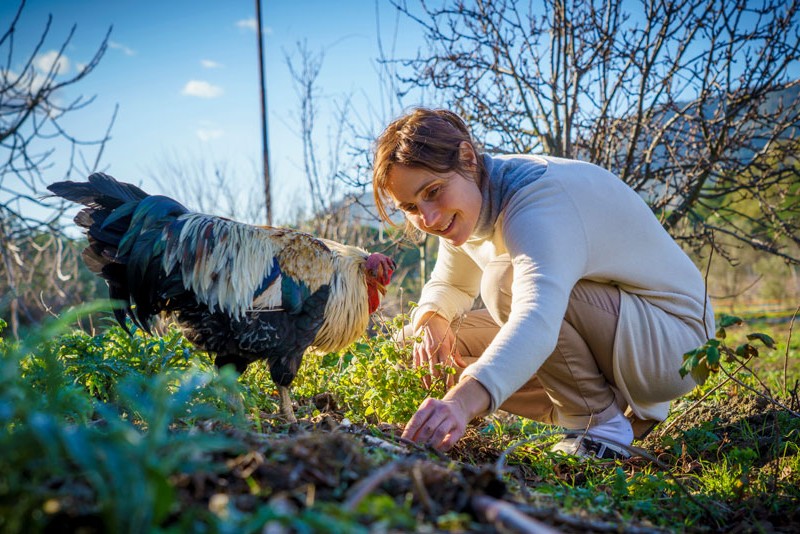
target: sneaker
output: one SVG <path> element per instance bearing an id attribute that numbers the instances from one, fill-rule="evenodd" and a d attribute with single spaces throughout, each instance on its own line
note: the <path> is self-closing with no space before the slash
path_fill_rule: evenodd
<path id="1" fill-rule="evenodd" d="M 628 459 L 632 456 L 626 449 L 602 439 L 594 438 L 584 434 L 580 435 L 572 434 L 568 434 L 566 437 L 554 445 L 550 450 L 552 452 L 584 458 L 594 457 L 598 459 L 608 459 L 621 460 Z"/>

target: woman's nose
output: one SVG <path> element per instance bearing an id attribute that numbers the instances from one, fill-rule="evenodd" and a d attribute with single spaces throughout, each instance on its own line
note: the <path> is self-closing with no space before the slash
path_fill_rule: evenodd
<path id="1" fill-rule="evenodd" d="M 420 204 L 419 208 L 423 223 L 425 227 L 430 228 L 437 223 L 440 217 L 440 213 L 436 206 L 431 203 Z"/>

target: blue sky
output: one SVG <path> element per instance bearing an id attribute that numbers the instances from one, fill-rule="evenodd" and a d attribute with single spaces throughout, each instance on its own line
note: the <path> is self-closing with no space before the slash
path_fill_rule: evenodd
<path id="1" fill-rule="evenodd" d="M 81 95 L 97 98 L 92 105 L 72 115 L 71 132 L 92 140 L 102 136 L 117 103 L 120 109 L 103 160 L 103 169 L 122 180 L 141 184 L 151 193 L 167 193 L 166 186 L 145 179 L 167 158 L 205 158 L 226 163 L 242 181 L 243 190 L 261 186 L 249 180 L 258 171 L 261 162 L 255 2 L 245 0 L 28 0 L 16 33 L 15 56 L 18 63 L 26 59 L 45 26 L 49 13 L 54 19 L 43 52 L 55 50 L 64 42 L 73 24 L 77 25 L 74 37 L 65 52 L 64 74 L 72 74 L 90 59 L 111 25 L 110 47 L 94 72 L 60 96 L 66 101 Z M 351 93 L 355 112 L 367 115 L 381 112 L 376 60 L 378 56 L 377 13 L 384 28 L 384 46 L 391 46 L 398 17 L 386 0 L 262 0 L 268 92 L 270 157 L 276 218 L 286 217 L 286 205 L 297 201 L 304 180 L 301 169 L 302 157 L 296 117 L 299 105 L 284 57 L 296 49 L 296 43 L 304 40 L 311 51 L 325 53 L 319 84 L 323 97 L 323 115 L 330 108 L 324 104 Z M 398 49 L 412 55 L 421 41 L 420 32 L 408 20 L 402 21 Z M 0 1 L 0 23 L 4 31 L 18 7 L 16 0 Z M 56 153 L 55 161 L 63 161 L 67 154 Z M 39 59 L 46 65 L 47 55 Z"/>

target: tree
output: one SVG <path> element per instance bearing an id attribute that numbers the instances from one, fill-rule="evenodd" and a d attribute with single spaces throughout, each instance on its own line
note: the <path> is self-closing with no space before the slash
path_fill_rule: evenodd
<path id="1" fill-rule="evenodd" d="M 616 3 L 598 0 L 542 0 L 534 3 L 511 0 L 476 0 L 472 2 L 449 2 L 437 9 L 423 1 L 421 10 L 411 10 L 405 1 L 396 2 L 398 9 L 424 27 L 426 44 L 414 58 L 397 60 L 405 69 L 401 77 L 404 89 L 435 89 L 443 104 L 463 114 L 488 152 L 537 153 L 588 160 L 609 169 L 645 197 L 670 233 L 691 245 L 712 244 L 716 251 L 731 259 L 735 247 L 743 243 L 800 264 L 796 244 L 800 243 L 798 206 L 778 208 L 762 193 L 788 191 L 800 178 L 797 166 L 774 165 L 774 161 L 787 161 L 800 124 L 800 80 L 796 79 L 800 47 L 797 0 L 623 0 Z M 742 196 L 756 201 L 757 214 L 740 212 Z M 759 232 L 740 224 L 743 219 L 759 221 Z"/>
<path id="2" fill-rule="evenodd" d="M 15 40 L 17 26 L 25 6 L 22 0 L 14 18 L 0 38 L 0 55 L 6 62 L 0 69 L 0 255 L 0 311 L 8 315 L 13 332 L 16 336 L 21 315 L 34 319 L 49 305 L 41 301 L 40 294 L 60 294 L 65 274 L 75 266 L 62 266 L 57 276 L 34 276 L 44 267 L 55 274 L 54 258 L 65 258 L 60 240 L 48 238 L 57 234 L 52 200 L 43 198 L 44 187 L 55 179 L 56 157 L 66 162 L 62 177 L 66 179 L 78 172 L 83 175 L 98 167 L 114 118 L 110 120 L 107 130 L 99 140 L 84 140 L 71 135 L 64 125 L 66 119 L 92 103 L 93 98 L 78 97 L 64 102 L 66 90 L 79 83 L 97 67 L 107 47 L 110 30 L 91 59 L 74 74 L 67 72 L 68 59 L 65 53 L 76 31 L 75 25 L 57 50 L 45 50 L 52 23 L 52 17 L 48 17 L 37 43 L 21 61 L 16 57 Z M 73 254 L 65 257 L 77 261 Z"/>
<path id="3" fill-rule="evenodd" d="M 201 152 L 183 153 L 174 150 L 164 152 L 151 168 L 146 171 L 152 182 L 165 184 L 167 193 L 191 210 L 226 217 L 253 224 L 263 224 L 265 220 L 264 195 L 252 192 L 259 190 L 258 177 L 259 173 L 254 163 L 252 175 L 247 173 L 243 178 L 229 162 L 216 159 Z"/>
<path id="4" fill-rule="evenodd" d="M 311 211 L 310 216 L 298 215 L 305 222 L 301 225 L 308 231 L 321 237 L 354 244 L 363 243 L 370 232 L 368 227 L 378 225 L 378 217 L 363 204 L 363 199 L 372 197 L 364 194 L 367 181 L 363 178 L 364 168 L 357 165 L 357 155 L 365 153 L 363 147 L 354 146 L 347 140 L 357 138 L 356 129 L 351 119 L 354 114 L 350 95 L 345 95 L 340 98 L 325 99 L 318 84 L 318 78 L 324 62 L 324 53 L 311 52 L 305 43 L 297 43 L 296 55 L 287 55 L 286 59 L 292 78 L 299 104 L 298 123 L 298 133 L 302 141 L 303 153 L 302 172 L 307 181 Z M 319 122 L 321 106 L 328 104 L 333 107 L 331 124 L 326 133 L 327 143 L 321 144 L 319 140 Z M 358 221 L 353 218 L 356 212 L 368 219 Z M 326 154 L 321 148 L 326 145 Z"/>

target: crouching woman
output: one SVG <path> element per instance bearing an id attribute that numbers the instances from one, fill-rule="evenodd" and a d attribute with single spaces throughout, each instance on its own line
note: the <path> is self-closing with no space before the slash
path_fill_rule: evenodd
<path id="1" fill-rule="evenodd" d="M 587 162 L 532 155 L 491 156 L 481 153 L 462 119 L 448 110 L 416 109 L 392 122 L 376 141 L 373 182 L 377 207 L 387 222 L 390 203 L 403 212 L 411 227 L 439 238 L 437 263 L 423 289 L 407 333 L 414 335 L 413 363 L 430 368 L 432 378 L 442 376 L 442 366 L 455 366 L 456 375 L 444 373 L 450 387 L 443 399 L 426 398 L 405 428 L 404 437 L 446 451 L 460 439 L 470 419 L 499 409 L 568 429 L 567 437 L 552 449 L 569 454 L 625 457 L 625 446 L 666 418 L 670 401 L 694 388 L 695 382 L 679 374 L 683 353 L 704 343 L 715 326 L 701 273 L 660 224 L 645 202 L 614 174 Z M 486 308 L 472 310 L 479 294 Z"/>

